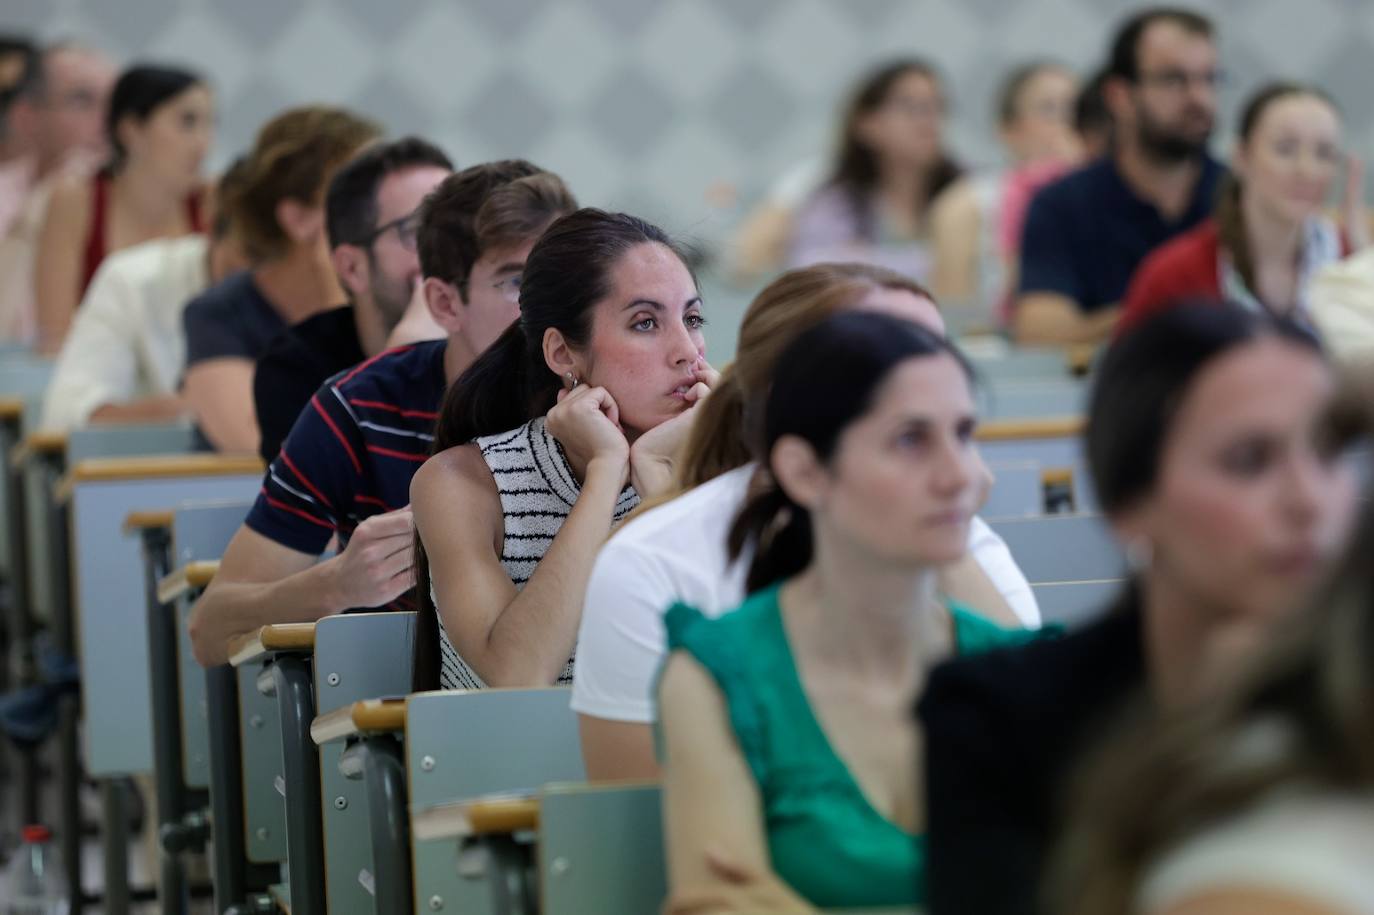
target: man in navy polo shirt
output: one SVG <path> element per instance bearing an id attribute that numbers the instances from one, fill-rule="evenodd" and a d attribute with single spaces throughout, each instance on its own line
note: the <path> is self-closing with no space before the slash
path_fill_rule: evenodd
<path id="1" fill-rule="evenodd" d="M 1109 335 L 1119 312 L 1119 305 L 1136 266 L 1153 248 L 1198 224 L 1210 214 L 1224 168 L 1208 155 L 1207 145 L 1216 116 L 1217 52 L 1211 23 L 1194 12 L 1160 7 L 1137 14 L 1123 26 L 1113 44 L 1103 95 L 1114 122 L 1114 144 L 1110 154 L 1044 188 L 1032 201 L 1024 228 L 1014 326 L 1019 343 L 1062 344 L 1097 342 Z"/>
<path id="2" fill-rule="evenodd" d="M 425 301 L 432 316 L 448 337 L 386 351 L 328 380 L 307 404 L 270 467 L 256 503 L 225 552 L 218 573 L 191 616 L 190 633 L 196 658 L 204 666 L 225 663 L 231 640 L 269 623 L 310 622 L 351 608 L 413 608 L 413 526 L 408 502 L 411 477 L 429 455 L 433 426 L 447 388 L 518 315 L 518 280 L 530 248 L 550 223 L 577 205 L 560 178 L 519 159 L 475 166 L 448 177 L 422 202 L 418 245 Z M 332 539 L 338 539 L 339 554 L 323 562 L 317 561 Z"/>

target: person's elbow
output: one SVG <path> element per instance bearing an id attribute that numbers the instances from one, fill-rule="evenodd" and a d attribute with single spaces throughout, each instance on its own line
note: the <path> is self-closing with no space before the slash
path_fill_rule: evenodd
<path id="1" fill-rule="evenodd" d="M 191 612 L 188 622 L 188 633 L 191 643 L 193 657 L 204 669 L 228 663 L 228 638 L 213 625 L 214 601 L 212 593 L 208 592 L 197 603 Z"/>

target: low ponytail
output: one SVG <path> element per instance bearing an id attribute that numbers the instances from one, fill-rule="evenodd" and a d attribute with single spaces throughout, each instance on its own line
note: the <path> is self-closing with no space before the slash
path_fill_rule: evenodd
<path id="1" fill-rule="evenodd" d="M 813 550 L 812 526 L 809 512 L 794 502 L 777 483 L 770 480 L 768 488 L 747 500 L 732 525 L 727 542 L 731 562 L 738 560 L 749 545 L 756 545 L 756 551 L 746 579 L 747 592 L 752 593 L 799 574 L 810 564 Z"/>

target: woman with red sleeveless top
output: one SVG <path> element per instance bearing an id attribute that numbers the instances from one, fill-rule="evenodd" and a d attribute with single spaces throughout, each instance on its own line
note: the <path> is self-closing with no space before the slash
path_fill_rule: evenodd
<path id="1" fill-rule="evenodd" d="M 202 164 L 212 141 L 214 124 L 213 97 L 201 76 L 185 70 L 140 64 L 122 73 L 111 94 L 105 126 L 112 153 L 108 164 L 91 178 L 73 178 L 54 187 L 38 244 L 35 279 L 40 351 L 53 352 L 59 349 L 84 290 L 107 254 L 150 240 L 202 231 Z"/>

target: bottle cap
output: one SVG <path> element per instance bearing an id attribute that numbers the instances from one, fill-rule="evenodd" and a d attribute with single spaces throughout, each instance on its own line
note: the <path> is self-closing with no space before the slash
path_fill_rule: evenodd
<path id="1" fill-rule="evenodd" d="M 51 830 L 47 826 L 36 824 L 31 824 L 23 827 L 21 835 L 23 843 L 32 844 L 36 844 L 48 842 L 52 836 Z"/>

